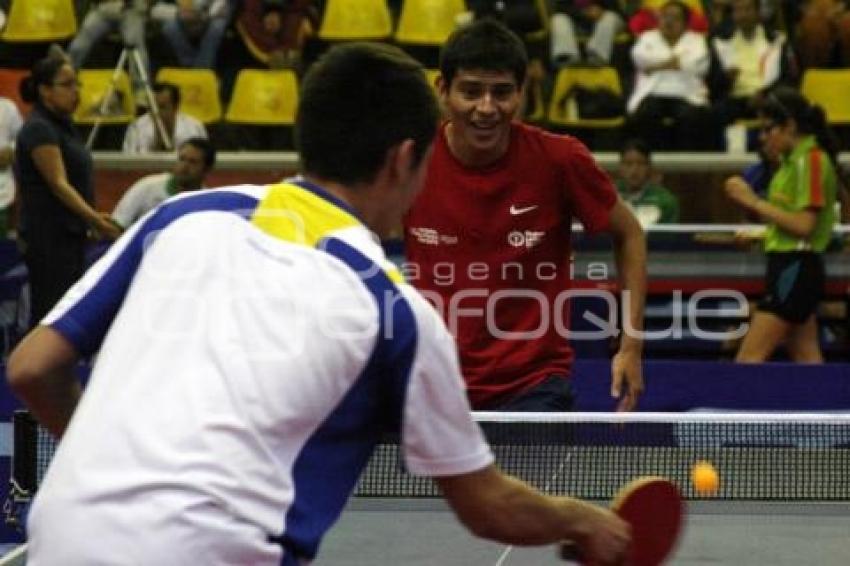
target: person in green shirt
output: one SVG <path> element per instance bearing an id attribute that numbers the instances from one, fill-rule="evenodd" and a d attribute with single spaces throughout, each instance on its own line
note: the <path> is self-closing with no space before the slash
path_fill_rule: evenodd
<path id="1" fill-rule="evenodd" d="M 679 218 L 679 205 L 677 197 L 670 191 L 652 180 L 652 173 L 651 152 L 648 144 L 641 139 L 634 139 L 626 142 L 622 147 L 620 153 L 619 179 L 615 182 L 618 192 L 622 198 L 633 210 L 643 226 L 659 223 L 677 223 Z"/>
<path id="2" fill-rule="evenodd" d="M 762 118 L 762 142 L 767 149 L 781 156 L 781 162 L 769 185 L 767 199 L 759 198 L 749 185 L 739 176 L 730 177 L 725 184 L 727 196 L 768 224 L 764 239 L 764 248 L 767 255 L 767 271 L 765 295 L 759 304 L 735 360 L 744 363 L 756 363 L 768 360 L 776 348 L 784 341 L 791 359 L 803 363 L 820 363 L 824 360 L 819 345 L 816 311 L 825 289 L 825 273 L 823 253 L 829 243 L 836 218 L 835 207 L 838 184 L 835 164 L 838 142 L 827 126 L 824 112 L 820 106 L 810 104 L 799 92 L 789 88 L 779 88 L 768 96 L 760 113 Z"/>

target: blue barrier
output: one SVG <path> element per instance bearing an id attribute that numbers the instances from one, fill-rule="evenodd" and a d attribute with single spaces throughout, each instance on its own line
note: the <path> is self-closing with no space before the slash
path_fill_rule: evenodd
<path id="1" fill-rule="evenodd" d="M 749 411 L 850 411 L 850 364 L 836 363 L 820 365 L 805 365 L 789 363 L 773 363 L 744 365 L 727 362 L 702 362 L 647 360 L 644 364 L 646 391 L 640 402 L 640 411 L 681 412 L 704 408 Z M 610 397 L 610 361 L 601 359 L 577 360 L 575 365 L 573 386 L 576 396 L 576 411 L 612 411 L 617 403 Z"/>

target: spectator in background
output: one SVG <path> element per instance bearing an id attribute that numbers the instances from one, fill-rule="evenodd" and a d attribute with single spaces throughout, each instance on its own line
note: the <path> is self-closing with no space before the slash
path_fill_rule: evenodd
<path id="1" fill-rule="evenodd" d="M 25 263 L 28 269 L 31 294 L 31 322 L 36 324 L 83 273 L 85 262 L 85 249 L 89 227 L 107 238 L 116 238 L 120 232 L 106 213 L 97 212 L 93 207 L 93 160 L 72 123 L 71 116 L 80 101 L 76 74 L 71 64 L 61 57 L 48 57 L 36 63 L 30 76 L 22 82 L 21 93 L 24 100 L 35 103 L 32 111 L 18 134 L 14 161 L 15 173 L 21 189 L 21 218 L 18 230 Z"/>
<path id="2" fill-rule="evenodd" d="M 208 140 L 199 136 L 183 142 L 178 149 L 177 160 L 171 173 L 162 173 L 145 176 L 134 183 L 124 194 L 117 204 L 112 214 L 114 221 L 124 229 L 128 228 L 137 220 L 168 198 L 176 194 L 188 191 L 195 191 L 203 188 L 204 180 L 215 164 L 216 152 Z"/>
<path id="3" fill-rule="evenodd" d="M 823 253 L 830 241 L 835 220 L 835 207 L 838 182 L 835 165 L 838 143 L 827 126 L 823 109 L 810 103 L 798 92 L 790 88 L 779 88 L 770 94 L 761 110 L 763 121 L 763 142 L 769 154 L 780 156 L 781 163 L 771 180 L 766 199 L 760 198 L 741 177 L 735 176 L 726 181 L 725 190 L 730 199 L 768 224 L 764 245 L 767 256 L 766 291 L 751 321 L 749 329 L 737 354 L 736 362 L 757 363 L 767 361 L 779 345 L 785 342 L 791 360 L 804 363 L 821 363 L 823 359 L 819 342 L 816 311 L 824 292 L 825 276 Z"/>
<path id="4" fill-rule="evenodd" d="M 848 2 L 843 0 L 807 0 L 799 3 L 800 17 L 797 27 L 797 48 L 803 68 L 839 66 L 844 67 L 850 66 L 850 11 L 848 11 Z M 840 58 L 837 62 L 833 58 L 833 53 L 836 49 Z"/>
<path id="5" fill-rule="evenodd" d="M 499 21 L 521 38 L 546 29 L 545 13 L 542 15 L 538 0 L 515 0 L 508 2 L 501 0 L 467 0 L 466 4 L 472 15 L 472 21 L 488 17 Z"/>
<path id="6" fill-rule="evenodd" d="M 14 200 L 15 192 L 15 182 L 12 170 L 12 164 L 14 159 L 15 141 L 23 123 L 22 117 L 15 103 L 8 98 L 0 97 L 0 238 L 4 238 L 8 234 L 9 226 L 8 210 Z"/>
<path id="7" fill-rule="evenodd" d="M 762 23 L 757 0 L 732 0 L 732 28 L 729 33 L 715 36 L 712 40 L 712 46 L 722 71 L 721 79 L 715 87 L 720 99 L 716 106 L 718 116 L 724 125 L 731 124 L 740 119 L 754 119 L 757 115 L 757 108 L 764 92 L 780 83 L 792 83 L 796 80 L 798 73 L 794 56 L 782 34 L 769 29 Z"/>
<path id="8" fill-rule="evenodd" d="M 618 192 L 625 203 L 630 206 L 643 227 L 658 223 L 676 223 L 679 219 L 679 203 L 677 197 L 670 191 L 655 181 L 651 160 L 651 152 L 649 147 L 643 140 L 635 139 L 626 142 L 622 147 L 620 153 L 619 179 L 615 182 Z"/>
<path id="9" fill-rule="evenodd" d="M 705 79 L 709 69 L 710 59 L 705 37 L 687 29 L 689 8 L 679 0 L 670 0 L 661 7 L 659 28 L 645 32 L 638 39 L 632 51 L 637 74 L 634 91 L 627 104 L 628 118 L 627 129 L 632 136 L 646 139 L 654 150 L 707 150 L 716 147 L 719 134 L 712 124 L 712 117 L 708 105 L 708 91 Z"/>
<path id="10" fill-rule="evenodd" d="M 582 61 L 595 65 L 606 65 L 610 63 L 616 37 L 624 26 L 623 18 L 616 12 L 616 5 L 610 2 L 598 0 L 557 0 L 555 4 L 555 10 L 551 17 L 550 35 L 551 39 L 551 55 L 553 63 L 558 66 L 578 63 Z M 585 48 L 584 56 L 580 53 L 576 32 L 576 27 L 589 34 Z"/>
<path id="11" fill-rule="evenodd" d="M 179 111 L 181 97 L 179 88 L 172 83 L 157 82 L 152 86 L 159 115 L 169 139 L 171 149 L 177 147 L 190 138 L 197 137 L 208 138 L 205 127 L 199 120 Z M 150 111 L 135 120 L 128 126 L 123 143 L 123 151 L 127 153 L 144 153 L 169 150 L 168 146 L 163 139 L 155 123 L 155 118 Z"/>
<path id="12" fill-rule="evenodd" d="M 256 59 L 272 68 L 292 68 L 300 71 L 301 54 L 306 39 L 311 36 L 318 27 L 319 20 L 317 11 L 311 0 L 243 0 L 242 7 L 236 22 L 236 27 L 247 48 Z"/>
<path id="13" fill-rule="evenodd" d="M 734 0 L 703 0 L 703 6 L 705 9 L 709 25 L 709 30 L 711 34 L 727 34 L 731 32 L 732 28 L 732 4 Z"/>
<path id="14" fill-rule="evenodd" d="M 94 45 L 109 33 L 119 31 L 125 46 L 134 46 L 137 50 L 146 74 L 150 73 L 149 59 L 145 39 L 145 29 L 149 7 L 149 0 L 103 0 L 91 6 L 77 34 L 68 47 L 68 53 L 75 68 L 79 69 L 84 65 Z M 130 73 L 136 100 L 140 103 L 144 103 L 144 83 L 135 65 L 130 65 Z"/>
<path id="15" fill-rule="evenodd" d="M 177 0 L 177 8 L 172 16 L 162 21 L 162 33 L 168 41 L 180 64 L 185 67 L 214 69 L 218 50 L 230 19 L 231 9 L 229 0 Z"/>

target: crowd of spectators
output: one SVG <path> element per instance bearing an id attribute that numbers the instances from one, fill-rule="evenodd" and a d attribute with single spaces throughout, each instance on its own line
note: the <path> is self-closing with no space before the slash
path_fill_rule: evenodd
<path id="1" fill-rule="evenodd" d="M 537 97 L 527 115 L 547 125 L 545 109 L 559 70 L 576 66 L 615 66 L 620 76 L 627 117 L 624 139 L 638 137 L 648 140 L 653 150 L 724 150 L 724 128 L 741 120 L 754 119 L 761 96 L 778 85 L 798 86 L 805 67 L 841 66 L 850 62 L 850 15 L 845 2 L 834 0 L 616 0 L 519 0 L 512 2 L 477 0 L 467 3 L 472 18 L 487 15 L 500 18 L 528 40 L 533 62 L 528 75 Z M 222 99 L 228 99 L 236 66 L 295 69 L 300 75 L 324 47 L 317 35 L 328 0 L 94 0 L 79 2 L 78 33 L 64 46 L 75 68 L 86 67 L 104 40 L 134 48 L 149 78 L 163 65 L 214 69 L 222 80 Z M 128 67 L 139 107 L 149 104 L 143 93 L 141 72 L 134 63 Z M 391 0 L 386 4 L 397 19 L 405 0 Z M 542 4 L 547 5 L 547 14 L 539 11 Z M 232 51 L 240 51 L 242 58 L 232 56 Z"/>

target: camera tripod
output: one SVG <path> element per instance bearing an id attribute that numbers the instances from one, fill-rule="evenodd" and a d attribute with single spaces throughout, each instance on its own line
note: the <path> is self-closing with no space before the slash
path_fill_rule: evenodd
<path id="1" fill-rule="evenodd" d="M 96 118 L 87 140 L 86 145 L 87 149 L 91 149 L 107 111 L 111 98 L 117 91 L 116 86 L 122 71 L 126 70 L 131 77 L 135 76 L 142 84 L 146 101 L 156 129 L 162 140 L 166 150 L 171 150 L 173 145 L 170 135 L 166 130 L 159 112 L 146 68 L 136 45 L 125 45 L 121 52 L 107 88 L 100 102 Z"/>

